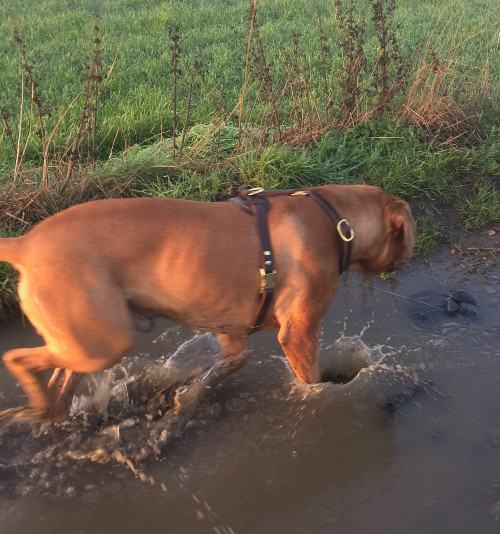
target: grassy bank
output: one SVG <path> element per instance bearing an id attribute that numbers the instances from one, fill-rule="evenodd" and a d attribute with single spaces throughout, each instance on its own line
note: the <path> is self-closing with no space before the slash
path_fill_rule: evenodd
<path id="1" fill-rule="evenodd" d="M 230 119 L 256 125 L 275 139 L 278 122 L 281 129 L 307 130 L 318 123 L 347 127 L 359 120 L 376 115 L 381 91 L 391 92 L 392 102 L 383 102 L 383 115 L 432 130 L 455 124 L 456 131 L 445 132 L 452 138 L 471 119 L 480 120 L 484 129 L 499 124 L 497 102 L 494 89 L 499 87 L 500 67 L 498 35 L 500 10 L 494 0 L 470 3 L 447 0 L 439 3 L 400 0 L 392 12 L 390 1 L 355 2 L 351 11 L 347 2 L 298 0 L 294 2 L 259 0 L 255 17 L 249 14 L 249 1 L 173 2 L 114 0 L 11 1 L 0 5 L 0 72 L 0 104 L 4 112 L 4 129 L 0 141 L 0 175 L 11 170 L 21 155 L 24 163 L 41 163 L 45 147 L 48 157 L 69 157 L 76 138 L 78 158 L 89 156 L 106 159 L 138 143 L 172 134 L 175 107 L 176 130 L 180 135 L 187 119 L 188 126 Z M 39 102 L 46 144 L 41 140 L 37 104 Z M 385 33 L 386 58 L 380 55 L 380 37 Z M 96 123 L 89 127 L 88 121 L 95 110 Z M 87 135 L 95 136 L 95 146 L 88 142 Z M 97 101 L 85 104 L 85 94 Z M 172 48 L 178 49 L 175 67 Z M 250 29 L 252 46 L 247 54 Z M 37 94 L 31 99 L 32 82 Z M 7 136 L 6 123 L 13 134 Z"/>
<path id="2" fill-rule="evenodd" d="M 3 234 L 25 231 L 39 220 L 67 206 L 97 197 L 147 195 L 215 200 L 228 197 L 242 185 L 276 188 L 319 185 L 325 183 L 370 183 L 411 201 L 418 211 L 420 199 L 455 204 L 466 227 L 477 227 L 500 219 L 499 199 L 489 181 L 500 175 L 500 50 L 500 10 L 494 0 L 477 2 L 400 0 L 397 4 L 389 0 L 293 2 L 262 0 L 222 2 L 103 0 L 60 0 L 14 0 L 0 6 L 0 99 L 2 130 L 0 137 L 0 224 Z M 443 232 L 427 214 L 418 220 L 419 250 L 425 251 Z M 4 301 L 11 299 L 14 278 L 11 270 L 0 271 Z"/>

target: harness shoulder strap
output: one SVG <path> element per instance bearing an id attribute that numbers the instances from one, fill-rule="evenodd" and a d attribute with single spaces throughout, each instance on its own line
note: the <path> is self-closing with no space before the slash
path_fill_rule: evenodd
<path id="1" fill-rule="evenodd" d="M 256 331 L 262 324 L 270 306 L 274 292 L 276 273 L 273 253 L 270 240 L 267 219 L 267 213 L 270 208 L 269 201 L 264 197 L 253 195 L 247 191 L 241 191 L 240 196 L 243 211 L 249 210 L 256 218 L 257 226 L 259 234 L 260 252 L 259 256 L 260 270 L 260 283 L 259 292 L 261 297 L 252 322 L 252 332 Z"/>
<path id="2" fill-rule="evenodd" d="M 315 192 L 309 189 L 308 194 L 324 210 L 331 220 L 335 223 L 339 240 L 339 249 L 341 253 L 339 255 L 339 272 L 341 273 L 347 270 L 349 265 L 351 256 L 352 242 L 354 235 L 352 228 L 346 219 L 341 219 L 334 208 L 325 200 Z"/>
<path id="3" fill-rule="evenodd" d="M 276 272 L 267 221 L 267 214 L 270 208 L 268 197 L 284 195 L 297 196 L 309 196 L 321 207 L 336 226 L 338 236 L 339 252 L 339 273 L 345 271 L 348 267 L 350 261 L 352 242 L 354 235 L 352 228 L 346 219 L 341 219 L 333 207 L 324 199 L 314 191 L 310 189 L 278 190 L 267 191 L 260 188 L 256 188 L 248 190 L 240 190 L 239 198 L 233 199 L 238 208 L 246 213 L 255 215 L 260 239 L 260 252 L 259 256 L 260 268 L 260 301 L 252 322 L 253 326 L 250 333 L 254 332 L 262 325 L 272 300 L 275 284 Z"/>

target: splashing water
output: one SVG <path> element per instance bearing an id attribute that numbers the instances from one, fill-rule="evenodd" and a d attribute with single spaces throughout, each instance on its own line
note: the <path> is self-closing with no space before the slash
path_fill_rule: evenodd
<path id="1" fill-rule="evenodd" d="M 108 417 L 108 408 L 109 404 L 112 399 L 125 408 L 130 402 L 127 385 L 136 379 L 130 375 L 122 365 L 106 370 L 101 373 L 94 373 L 89 375 L 90 384 L 88 393 L 74 396 L 70 410 L 70 415 L 75 415 L 80 412 L 85 412 L 96 411 L 106 421 Z M 124 375 L 119 378 L 120 373 Z"/>
<path id="2" fill-rule="evenodd" d="M 212 395 L 202 402 L 196 412 L 186 417 L 175 413 L 171 405 L 151 411 L 150 400 L 159 392 L 175 387 L 214 363 L 218 350 L 218 342 L 212 334 L 197 333 L 186 339 L 179 339 L 171 352 L 153 359 L 147 354 L 135 355 L 124 359 L 121 364 L 103 372 L 89 375 L 84 380 L 86 390 L 74 397 L 71 409 L 72 420 L 60 426 L 56 434 L 45 426 L 30 437 L 24 436 L 23 441 L 29 445 L 8 460 L 18 470 L 23 470 L 31 481 L 29 485 L 23 483 L 23 493 L 50 491 L 63 494 L 68 484 L 75 484 L 71 472 L 66 469 L 68 461 L 89 461 L 103 463 L 112 460 L 128 466 L 147 459 L 154 459 L 175 439 L 181 439 L 187 429 L 215 421 L 226 403 L 230 409 L 234 406 L 229 377 L 217 390 L 227 392 L 227 399 Z M 383 360 L 394 353 L 390 347 L 379 345 L 371 347 L 362 339 L 369 324 L 358 335 L 348 336 L 343 333 L 335 342 L 322 346 L 320 353 L 320 366 L 325 383 L 312 387 L 298 386 L 291 371 L 287 370 L 287 378 L 280 386 L 288 389 L 288 401 L 303 403 L 321 394 L 333 403 L 332 393 L 341 391 L 348 396 L 349 389 L 363 390 L 384 369 L 389 369 Z M 33 458 L 37 458 L 36 469 L 50 473 L 51 483 L 36 484 L 29 474 L 33 469 Z M 262 362 L 250 358 L 243 373 L 262 377 Z M 276 361 L 286 361 L 284 355 L 270 354 L 264 356 L 266 364 L 276 368 Z M 172 336 L 171 327 L 155 339 L 154 343 L 161 343 Z M 239 378 L 235 376 L 232 380 L 252 383 L 252 377 Z M 247 397 L 243 406 L 249 401 Z"/>

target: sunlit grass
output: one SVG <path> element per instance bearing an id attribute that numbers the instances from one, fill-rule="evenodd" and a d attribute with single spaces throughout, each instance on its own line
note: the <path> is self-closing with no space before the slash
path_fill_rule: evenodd
<path id="1" fill-rule="evenodd" d="M 3 110 L 0 153 L 1 200 L 10 203 L 15 219 L 0 212 L 0 224 L 12 224 L 19 232 L 52 213 L 74 203 L 107 196 L 135 195 L 215 201 L 235 193 L 240 186 L 283 189 L 332 183 L 367 183 L 382 187 L 386 192 L 410 200 L 420 197 L 457 204 L 468 227 L 476 228 L 499 219 L 499 198 L 488 179 L 500 174 L 500 110 L 498 94 L 500 83 L 500 10 L 495 0 L 468 2 L 461 0 L 425 1 L 399 0 L 395 15 L 396 35 L 407 69 L 403 88 L 382 117 L 372 118 L 373 103 L 377 95 L 372 83 L 378 43 L 373 24 L 368 19 L 365 38 L 367 62 L 361 83 L 365 91 L 356 120 L 335 123 L 341 92 L 342 54 L 337 40 L 339 29 L 332 0 L 258 0 L 259 35 L 279 103 L 278 119 L 290 135 L 281 147 L 276 142 L 277 127 L 264 86 L 259 84 L 255 64 L 248 67 L 250 77 L 239 128 L 238 105 L 244 83 L 249 20 L 249 0 L 197 2 L 188 1 L 126 0 L 14 0 L 0 4 L 0 104 Z M 75 133 L 81 124 L 85 57 L 93 56 L 95 14 L 98 18 L 102 82 L 95 130 L 83 132 L 87 142 L 95 133 L 97 161 L 92 161 L 82 149 L 71 172 L 65 177 Z M 12 13 L 24 43 L 41 100 L 42 117 L 50 140 L 49 188 L 39 190 L 43 145 L 30 96 L 30 87 L 13 37 Z M 176 87 L 177 129 L 175 150 L 172 138 L 173 112 L 173 78 L 168 27 L 174 22 L 180 26 L 180 68 L 182 72 Z M 417 218 L 417 252 L 424 254 L 442 237 L 442 230 L 432 218 Z M 5 264 L 0 264 L 1 293 L 11 300 L 16 274 Z M 358 14 L 371 4 L 358 0 L 352 3 Z M 318 12 L 322 20 L 323 44 L 318 33 Z M 476 183 L 467 197 L 462 184 Z M 182 158 L 171 154 L 182 144 Z M 203 65 L 194 70 L 195 57 Z M 325 105 L 324 81 L 329 89 Z M 297 123 L 304 131 L 295 136 Z M 15 167 L 21 153 L 22 165 Z M 194 97 L 188 106 L 190 90 Z"/>
<path id="2" fill-rule="evenodd" d="M 218 0 L 207 2 L 132 0 L 84 0 L 76 3 L 72 0 L 15 0 L 0 4 L 0 41 L 1 101 L 12 117 L 12 126 L 17 125 L 21 88 L 19 55 L 12 37 L 11 6 L 31 60 L 46 114 L 47 125 L 51 128 L 81 90 L 84 58 L 91 48 L 94 14 L 98 12 L 104 71 L 117 59 L 103 95 L 99 113 L 99 157 L 104 158 L 170 129 L 172 124 L 172 80 L 168 26 L 175 21 L 181 28 L 182 67 L 186 72 L 195 56 L 204 64 L 203 86 L 190 119 L 190 125 L 211 122 L 219 101 L 227 112 L 234 108 L 241 91 L 248 25 L 248 0 L 240 0 L 229 3 Z M 458 72 L 467 71 L 467 76 L 482 78 L 481 69 L 488 61 L 489 73 L 488 85 L 498 87 L 500 76 L 500 55 L 498 51 L 499 10 L 495 1 L 470 2 L 451 0 L 440 2 L 419 2 L 399 0 L 396 13 L 397 33 L 402 51 L 414 71 L 418 66 L 419 54 L 431 38 L 438 53 L 458 49 L 459 57 L 454 59 L 453 68 Z M 259 0 L 260 34 L 275 79 L 284 78 L 285 53 L 289 54 L 294 32 L 301 35 L 298 50 L 303 67 L 309 74 L 312 94 L 322 95 L 320 46 L 317 25 L 316 4 L 321 14 L 327 54 L 328 82 L 332 95 L 336 95 L 338 73 L 342 60 L 336 39 L 337 25 L 333 16 L 333 3 L 329 0 L 310 1 Z M 75 106 L 61 125 L 55 140 L 56 145 L 64 145 L 73 134 L 80 110 Z M 8 140 L 4 134 L 0 139 L 0 172 L 9 170 L 14 160 Z M 32 135 L 24 159 L 36 161 L 40 156 L 41 147 L 37 135 Z M 186 80 L 178 86 L 180 115 L 185 112 Z M 257 119 L 264 111 L 249 106 L 246 112 L 249 119 Z M 371 28 L 367 27 L 367 49 L 377 44 Z M 483 116 L 486 121 L 498 120 L 498 113 Z M 468 95 L 457 90 L 457 97 L 465 100 Z M 366 3 L 357 2 L 359 10 L 366 9 Z"/>

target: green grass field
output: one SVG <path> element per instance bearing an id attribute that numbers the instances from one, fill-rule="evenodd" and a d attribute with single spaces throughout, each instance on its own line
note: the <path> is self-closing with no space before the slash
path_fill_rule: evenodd
<path id="1" fill-rule="evenodd" d="M 182 118 L 186 109 L 188 74 L 195 56 L 203 63 L 203 75 L 189 120 L 190 124 L 208 123 L 223 109 L 228 112 L 236 105 L 243 86 L 246 45 L 250 20 L 248 1 L 191 1 L 123 0 L 83 1 L 15 0 L 0 5 L 0 97 L 16 141 L 21 99 L 20 55 L 13 39 L 11 12 L 15 16 L 39 90 L 48 131 L 52 129 L 82 88 L 84 57 L 92 52 L 94 13 L 98 13 L 104 73 L 116 61 L 100 99 L 98 145 L 101 159 L 172 128 L 172 82 L 169 25 L 175 21 L 180 27 L 181 67 L 185 74 L 179 85 L 179 113 Z M 487 60 L 490 73 L 488 83 L 497 88 L 500 76 L 499 42 L 500 12 L 494 0 L 469 2 L 452 0 L 439 2 L 400 0 L 395 14 L 396 32 L 402 54 L 412 69 L 416 68 L 419 55 L 430 38 L 436 52 L 446 54 L 451 46 L 456 57 L 452 68 L 464 73 L 468 83 L 476 83 Z M 322 105 L 322 70 L 317 18 L 319 9 L 327 48 L 326 70 L 329 93 L 335 98 L 342 60 L 337 41 L 338 24 L 335 19 L 333 2 L 321 0 L 315 3 L 307 1 L 259 0 L 257 16 L 266 57 L 275 82 L 285 78 L 286 54 L 291 54 L 294 33 L 300 33 L 298 56 L 312 96 Z M 66 149 L 75 133 L 81 110 L 77 102 L 61 122 L 52 142 L 56 150 Z M 4 133 L 0 138 L 0 174 L 12 168 L 14 155 L 11 144 Z M 41 145 L 36 135 L 31 135 L 24 160 L 39 162 Z M 244 111 L 245 119 L 256 122 L 263 110 L 251 106 L 248 99 Z M 26 88 L 24 95 L 24 116 L 22 144 L 27 140 L 29 107 Z M 366 30 L 367 51 L 376 46 L 373 25 L 368 22 Z M 288 94 L 283 97 L 280 111 L 285 118 L 290 107 Z M 457 93 L 464 90 L 460 84 L 466 80 L 457 76 Z M 367 2 L 358 2 L 365 10 L 370 15 Z"/>
<path id="2" fill-rule="evenodd" d="M 253 25 L 248 0 L 6 0 L 0 4 L 0 119 L 0 235 L 22 232 L 41 219 L 69 205 L 101 196 L 146 195 L 212 200 L 226 197 L 242 185 L 269 188 L 312 186 L 327 183 L 370 183 L 412 201 L 418 212 L 419 197 L 455 204 L 467 227 L 476 228 L 500 219 L 500 201 L 489 180 L 500 175 L 500 7 L 496 0 L 399 0 L 393 13 L 390 0 L 354 0 L 350 11 L 348 1 L 316 0 L 259 0 Z M 426 215 L 417 219 L 418 251 L 426 252 L 444 235 L 439 223 Z M 7 264 L 0 264 L 0 302 L 7 306 L 14 300 L 15 275 Z M 179 26 L 177 75 L 174 82 L 172 24 Z M 387 57 L 382 58 L 380 36 L 386 30 Z M 373 18 L 373 7 L 383 7 L 385 15 Z M 247 58 L 248 29 L 252 28 L 252 46 Z M 175 109 L 175 155 L 173 135 Z"/>

